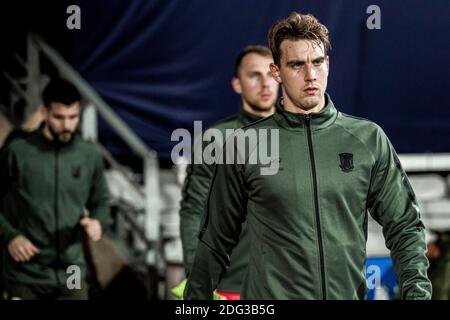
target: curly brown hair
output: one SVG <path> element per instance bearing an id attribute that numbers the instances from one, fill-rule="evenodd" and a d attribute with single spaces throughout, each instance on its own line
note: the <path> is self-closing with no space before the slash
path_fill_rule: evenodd
<path id="1" fill-rule="evenodd" d="M 304 15 L 297 12 L 292 12 L 286 19 L 277 21 L 271 28 L 268 35 L 269 47 L 270 47 L 275 64 L 280 65 L 281 51 L 280 46 L 283 40 L 311 40 L 319 44 L 323 44 L 326 53 L 331 47 L 328 29 L 313 16 L 309 14 Z"/>

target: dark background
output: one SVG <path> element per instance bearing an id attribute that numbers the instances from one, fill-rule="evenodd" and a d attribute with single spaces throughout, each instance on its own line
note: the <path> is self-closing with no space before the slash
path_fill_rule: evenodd
<path id="1" fill-rule="evenodd" d="M 26 31 L 32 30 L 42 35 L 65 56 L 110 105 L 151 148 L 156 150 L 161 158 L 168 158 L 174 142 L 170 141 L 171 132 L 177 128 L 193 129 L 193 120 L 203 120 L 205 127 L 236 111 L 239 98 L 232 90 L 230 84 L 235 56 L 248 44 L 267 44 L 267 31 L 272 24 L 295 10 L 304 13 L 311 13 L 327 26 L 331 34 L 330 71 L 328 91 L 340 111 L 373 120 L 383 127 L 399 153 L 450 152 L 450 83 L 448 79 L 450 68 L 450 1 L 446 0 L 369 0 L 185 0 L 89 0 L 79 1 L 13 1 L 2 3 L 0 23 L 2 47 L 0 55 L 2 68 L 12 68 L 11 59 L 12 52 L 23 51 Z M 105 124 L 101 123 L 100 139 L 115 155 L 126 155 L 130 152 Z M 67 8 L 72 3 L 81 7 L 81 30 L 66 30 Z M 374 4 L 381 8 L 381 30 L 370 30 L 366 28 L 367 7 Z M 0 94 L 6 95 L 9 87 L 1 82 Z M 47 73 L 51 74 L 56 71 L 44 64 Z"/>

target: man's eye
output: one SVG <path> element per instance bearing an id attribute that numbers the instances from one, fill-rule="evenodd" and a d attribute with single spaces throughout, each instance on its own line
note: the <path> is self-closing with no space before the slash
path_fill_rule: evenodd
<path id="1" fill-rule="evenodd" d="M 323 60 L 315 60 L 317 61 L 313 61 L 313 65 L 316 66 L 320 66 L 323 62 Z"/>

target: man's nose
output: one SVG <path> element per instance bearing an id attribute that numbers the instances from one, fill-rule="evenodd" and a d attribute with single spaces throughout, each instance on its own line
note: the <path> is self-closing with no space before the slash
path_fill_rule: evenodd
<path id="1" fill-rule="evenodd" d="M 63 129 L 65 129 L 65 130 L 70 128 L 71 124 L 70 126 L 70 119 L 64 119 L 63 124 Z"/>
<path id="2" fill-rule="evenodd" d="M 315 81 L 316 79 L 316 71 L 313 67 L 312 65 L 308 65 L 308 64 L 304 67 L 306 67 L 305 77 L 305 81 L 310 82 Z"/>
<path id="3" fill-rule="evenodd" d="M 269 87 L 270 77 L 268 76 L 263 76 L 261 82 L 262 85 L 265 89 L 265 87 Z"/>

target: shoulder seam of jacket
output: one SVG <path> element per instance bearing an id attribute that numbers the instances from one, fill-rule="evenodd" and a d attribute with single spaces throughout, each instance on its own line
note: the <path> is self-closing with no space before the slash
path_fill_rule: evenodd
<path id="1" fill-rule="evenodd" d="M 336 125 L 340 127 L 359 141 L 365 148 L 370 154 L 374 162 L 376 161 L 376 158 L 373 153 L 368 147 L 365 142 L 364 142 L 357 136 L 345 127 L 342 125 L 336 122 L 335 123 Z M 371 121 L 366 119 L 360 118 L 356 118 L 356 119 L 368 121 L 369 122 L 374 124 L 376 124 Z"/>
<path id="2" fill-rule="evenodd" d="M 366 121 L 371 123 L 376 124 L 376 123 L 366 118 L 350 115 L 342 112 L 341 112 L 340 113 L 341 115 L 345 117 L 352 118 L 359 120 L 361 120 Z"/>

